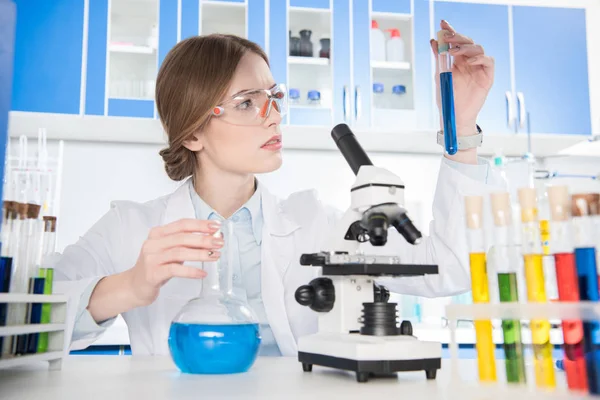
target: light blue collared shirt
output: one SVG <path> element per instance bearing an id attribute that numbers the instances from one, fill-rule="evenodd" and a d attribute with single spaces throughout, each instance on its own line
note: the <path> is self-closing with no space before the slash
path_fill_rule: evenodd
<path id="1" fill-rule="evenodd" d="M 220 261 L 227 264 L 228 253 L 232 254 L 233 280 L 232 284 L 235 295 L 247 301 L 251 308 L 258 317 L 262 339 L 259 356 L 281 356 L 280 350 L 275 340 L 267 318 L 261 294 L 261 251 L 263 219 L 260 184 L 257 184 L 257 189 L 251 198 L 226 221 L 223 217 L 206 204 L 196 192 L 193 185 L 190 185 L 190 194 L 197 219 L 206 220 L 218 220 L 223 223 L 222 229 L 226 242 L 228 238 L 234 242 L 224 245 L 233 247 L 228 251 L 222 251 Z M 228 230 L 232 225 L 233 235 L 229 234 Z"/>

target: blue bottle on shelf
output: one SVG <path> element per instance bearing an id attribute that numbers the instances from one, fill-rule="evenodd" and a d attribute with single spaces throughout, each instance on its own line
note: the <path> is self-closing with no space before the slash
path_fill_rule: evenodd
<path id="1" fill-rule="evenodd" d="M 319 91 L 315 90 L 310 90 L 308 93 L 308 104 L 311 105 L 317 106 L 320 105 L 321 97 L 321 95 Z"/>
<path id="2" fill-rule="evenodd" d="M 373 85 L 373 100 L 375 108 L 387 108 L 386 106 L 386 102 L 384 96 L 384 87 L 383 83 L 378 82 L 374 82 Z"/>
<path id="3" fill-rule="evenodd" d="M 289 94 L 290 104 L 292 105 L 296 105 L 300 103 L 300 92 L 298 89 L 294 88 L 290 88 L 289 90 Z"/>

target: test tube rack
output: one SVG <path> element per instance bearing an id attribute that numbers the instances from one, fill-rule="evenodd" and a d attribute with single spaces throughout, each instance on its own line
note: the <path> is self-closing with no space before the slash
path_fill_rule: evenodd
<path id="1" fill-rule="evenodd" d="M 499 378 L 496 383 L 480 382 L 472 377 L 461 376 L 461 361 L 458 354 L 457 327 L 457 320 L 514 320 L 529 321 L 533 319 L 560 320 L 600 321 L 600 302 L 581 301 L 581 302 L 524 303 L 472 304 L 451 304 L 446 307 L 446 316 L 450 333 L 449 349 L 450 353 L 451 381 L 452 389 L 465 398 L 492 399 L 522 398 L 533 399 L 562 399 L 566 400 L 583 399 L 598 399 L 598 397 L 583 393 L 569 391 L 566 384 L 565 379 L 557 379 L 557 386 L 554 390 L 542 389 L 535 386 L 533 375 L 528 367 L 527 384 L 521 385 L 509 383 Z M 503 371 L 504 367 L 496 358 L 497 372 Z M 525 358 L 526 364 L 531 363 L 531 359 Z"/>
<path id="2" fill-rule="evenodd" d="M 67 354 L 68 347 L 66 341 L 67 317 L 68 297 L 61 295 L 41 295 L 13 293 L 0 293 L 0 304 L 23 303 L 27 304 L 38 303 L 51 303 L 52 307 L 50 323 L 44 324 L 27 324 L 11 326 L 0 326 L 0 337 L 16 336 L 17 335 L 48 332 L 48 351 L 43 353 L 30 354 L 0 359 L 0 369 L 7 369 L 25 365 L 48 361 L 50 370 L 60 370 L 62 366 L 62 360 Z"/>

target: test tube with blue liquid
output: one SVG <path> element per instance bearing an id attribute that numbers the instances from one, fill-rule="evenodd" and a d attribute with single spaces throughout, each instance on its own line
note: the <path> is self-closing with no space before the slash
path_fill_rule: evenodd
<path id="1" fill-rule="evenodd" d="M 443 30 L 438 33 L 438 61 L 440 76 L 440 85 L 443 127 L 444 135 L 445 151 L 450 155 L 456 154 L 458 150 L 455 119 L 453 84 L 452 70 L 453 62 L 453 58 L 449 52 L 450 48 L 444 37 L 447 31 Z"/>

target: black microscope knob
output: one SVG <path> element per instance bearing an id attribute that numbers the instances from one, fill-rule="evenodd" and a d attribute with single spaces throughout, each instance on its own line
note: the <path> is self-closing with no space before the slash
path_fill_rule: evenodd
<path id="1" fill-rule="evenodd" d="M 335 302 L 335 291 L 333 283 L 330 278 L 316 278 L 307 285 L 304 285 L 298 288 L 295 293 L 295 298 L 298 303 L 304 306 L 309 306 L 313 311 L 320 312 L 330 312 Z"/>
<path id="2" fill-rule="evenodd" d="M 413 335 L 413 331 L 411 322 L 406 320 L 401 322 L 400 329 L 401 335 L 406 335 L 411 336 Z"/>
<path id="3" fill-rule="evenodd" d="M 296 290 L 295 295 L 296 300 L 299 304 L 304 306 L 308 306 L 312 305 L 315 296 L 315 292 L 312 286 L 308 285 L 303 285 Z"/>
<path id="4" fill-rule="evenodd" d="M 322 254 L 318 253 L 309 253 L 305 254 L 302 254 L 300 258 L 300 264 L 304 266 L 321 266 L 325 264 L 325 258 Z"/>

